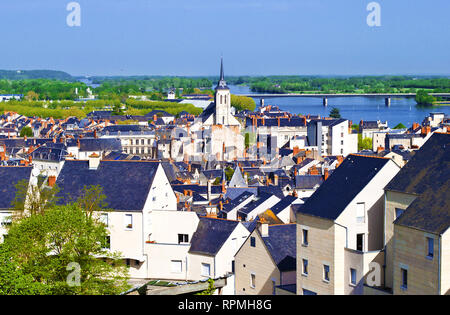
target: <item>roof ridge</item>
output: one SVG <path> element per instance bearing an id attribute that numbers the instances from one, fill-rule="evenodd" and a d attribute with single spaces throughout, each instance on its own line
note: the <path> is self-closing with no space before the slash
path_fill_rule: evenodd
<path id="1" fill-rule="evenodd" d="M 372 158 L 376 158 L 381 159 L 389 160 L 391 159 L 386 157 L 374 156 L 366 155 L 362 154 L 350 153 L 349 155 L 364 157 Z"/>

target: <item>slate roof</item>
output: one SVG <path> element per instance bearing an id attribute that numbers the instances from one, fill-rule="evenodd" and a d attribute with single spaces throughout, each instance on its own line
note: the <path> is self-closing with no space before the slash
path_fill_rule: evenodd
<path id="1" fill-rule="evenodd" d="M 450 187 L 450 178 L 448 177 L 446 183 L 436 188 L 432 187 L 428 189 L 412 202 L 408 208 L 394 221 L 394 224 L 405 226 L 440 235 L 444 233 L 450 226 L 450 199 L 449 195 Z"/>
<path id="2" fill-rule="evenodd" d="M 58 202 L 62 204 L 75 201 L 82 195 L 82 190 L 84 186 L 99 185 L 103 188 L 103 193 L 107 196 L 105 200 L 108 208 L 116 210 L 139 211 L 143 209 L 145 203 L 157 169 L 159 164 L 158 162 L 107 161 L 102 161 L 96 170 L 90 170 L 88 161 L 67 160 L 64 165 L 57 179 L 56 183 L 60 189 L 58 196 L 62 197 Z"/>
<path id="3" fill-rule="evenodd" d="M 337 219 L 342 212 L 347 206 L 356 196 L 390 160 L 385 158 L 378 158 L 354 155 L 350 154 L 342 163 L 315 192 L 305 203 L 299 210 L 302 213 L 333 220 Z"/>
<path id="4" fill-rule="evenodd" d="M 253 193 L 246 191 L 242 193 L 237 197 L 231 200 L 229 203 L 225 204 L 224 204 L 222 212 L 228 213 L 228 212 L 232 210 L 239 205 L 249 198 L 253 197 L 254 195 Z"/>
<path id="5" fill-rule="evenodd" d="M 269 230 L 268 237 L 261 237 L 275 263 L 281 271 L 287 271 L 296 270 L 296 224 L 285 224 L 281 225 L 275 225 L 269 226 Z"/>
<path id="6" fill-rule="evenodd" d="M 16 191 L 15 185 L 21 180 L 25 180 L 29 181 L 31 175 L 32 167 L 25 167 L 19 166 L 15 167 L 6 167 L 0 167 L 0 209 L 12 209 L 12 202 L 15 197 Z"/>
<path id="7" fill-rule="evenodd" d="M 58 162 L 65 159 L 65 155 L 69 153 L 63 148 L 58 148 L 42 146 L 38 148 L 31 153 L 32 158 L 36 160 L 44 160 Z"/>
<path id="8" fill-rule="evenodd" d="M 247 185 L 247 183 L 245 181 L 240 168 L 238 167 L 236 167 L 232 177 L 228 185 L 230 187 L 246 187 Z"/>
<path id="9" fill-rule="evenodd" d="M 324 179 L 323 179 L 322 175 L 299 175 L 295 176 L 295 188 L 300 189 L 313 189 L 316 185 L 320 185 L 319 186 L 323 183 Z"/>
<path id="10" fill-rule="evenodd" d="M 81 138 L 80 140 L 79 138 L 80 144 L 80 151 L 122 151 L 122 148 L 120 139 L 112 138 Z"/>
<path id="11" fill-rule="evenodd" d="M 412 194 L 420 194 L 431 188 L 438 190 L 441 186 L 445 185 L 450 177 L 450 134 L 444 134 L 434 133 L 416 153 L 410 160 L 385 187 L 385 190 L 402 192 Z"/>
<path id="12" fill-rule="evenodd" d="M 270 208 L 275 215 L 277 215 L 283 210 L 290 206 L 296 199 L 298 198 L 291 195 L 288 195 L 282 199 L 276 204 L 272 207 Z"/>
<path id="13" fill-rule="evenodd" d="M 206 255 L 213 256 L 217 254 L 225 242 L 240 222 L 239 221 L 235 221 L 219 219 L 201 217 L 198 224 L 197 229 L 193 235 L 191 241 L 191 245 L 188 253 L 193 253 Z"/>
<path id="14" fill-rule="evenodd" d="M 251 202 L 239 210 L 238 209 L 238 213 L 244 214 L 247 215 L 252 211 L 262 204 L 271 197 L 272 197 L 272 194 L 266 193 L 260 193 L 257 200 Z"/>

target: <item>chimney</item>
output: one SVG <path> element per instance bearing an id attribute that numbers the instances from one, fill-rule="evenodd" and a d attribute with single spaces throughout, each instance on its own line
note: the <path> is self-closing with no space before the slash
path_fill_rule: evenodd
<path id="1" fill-rule="evenodd" d="M 225 193 L 226 191 L 225 182 L 225 178 L 222 182 L 222 193 Z"/>
<path id="2" fill-rule="evenodd" d="M 81 145 L 80 146 L 80 141 L 78 138 L 77 142 L 77 146 L 79 150 Z"/>
<path id="3" fill-rule="evenodd" d="M 260 232 L 262 237 L 269 237 L 269 224 L 263 219 L 259 222 L 261 222 L 260 228 Z"/>
<path id="4" fill-rule="evenodd" d="M 277 186 L 278 186 L 278 175 L 275 174 L 274 177 L 274 185 Z"/>
<path id="5" fill-rule="evenodd" d="M 191 165 L 188 161 L 188 171 L 190 174 L 191 170 Z"/>
<path id="6" fill-rule="evenodd" d="M 324 171 L 324 180 L 327 180 L 329 176 L 329 172 L 328 168 L 325 168 Z"/>
<path id="7" fill-rule="evenodd" d="M 153 114 L 153 121 L 155 121 L 156 123 L 157 117 L 156 113 L 154 116 Z"/>
<path id="8" fill-rule="evenodd" d="M 56 176 L 49 176 L 48 179 L 48 186 L 53 187 L 54 187 L 54 186 L 56 182 Z"/>
<path id="9" fill-rule="evenodd" d="M 32 162 L 32 157 L 30 154 L 28 157 L 28 162 L 31 166 Z"/>
<path id="10" fill-rule="evenodd" d="M 211 200 L 211 185 L 212 185 L 210 180 L 208 180 L 207 183 L 207 199 L 210 200 Z"/>
<path id="11" fill-rule="evenodd" d="M 377 153 L 379 153 L 383 151 L 384 151 L 384 147 L 380 146 L 377 148 Z"/>
<path id="12" fill-rule="evenodd" d="M 96 170 L 98 167 L 100 163 L 100 156 L 95 153 L 94 153 L 90 155 L 88 159 L 89 163 L 89 169 L 92 170 Z"/>

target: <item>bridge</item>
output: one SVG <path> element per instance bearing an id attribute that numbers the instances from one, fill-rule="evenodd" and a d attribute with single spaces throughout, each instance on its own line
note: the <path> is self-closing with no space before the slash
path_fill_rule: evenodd
<path id="1" fill-rule="evenodd" d="M 259 94 L 253 93 L 255 94 L 236 94 L 240 96 L 245 96 L 255 98 L 260 98 L 263 106 L 263 99 L 266 98 L 291 97 L 318 97 L 323 98 L 323 105 L 326 106 L 328 105 L 328 98 L 339 97 L 380 97 L 385 98 L 385 102 L 386 106 L 390 106 L 391 98 L 400 97 L 415 97 L 417 93 L 341 93 L 331 94 L 319 93 L 315 94 L 295 93 L 273 94 Z M 437 97 L 443 97 L 450 98 L 450 93 L 430 93 L 428 94 Z"/>

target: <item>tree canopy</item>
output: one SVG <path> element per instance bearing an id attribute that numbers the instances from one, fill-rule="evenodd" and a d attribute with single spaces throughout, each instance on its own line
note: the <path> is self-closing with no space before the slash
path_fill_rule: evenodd
<path id="1" fill-rule="evenodd" d="M 100 211 L 107 212 L 104 201 L 105 197 L 100 186 L 84 187 L 83 195 L 75 202 L 63 205 L 57 205 L 46 200 L 56 200 L 49 195 L 41 198 L 35 196 L 35 204 L 41 205 L 31 212 L 28 201 L 23 200 L 27 195 L 19 192 L 16 198 L 16 205 L 25 205 L 25 210 L 18 216 L 14 216 L 4 242 L 0 247 L 0 293 L 14 294 L 117 294 L 129 289 L 127 268 L 120 259 L 120 253 L 110 252 L 109 247 L 109 233 L 107 227 L 102 221 L 99 215 Z"/>

